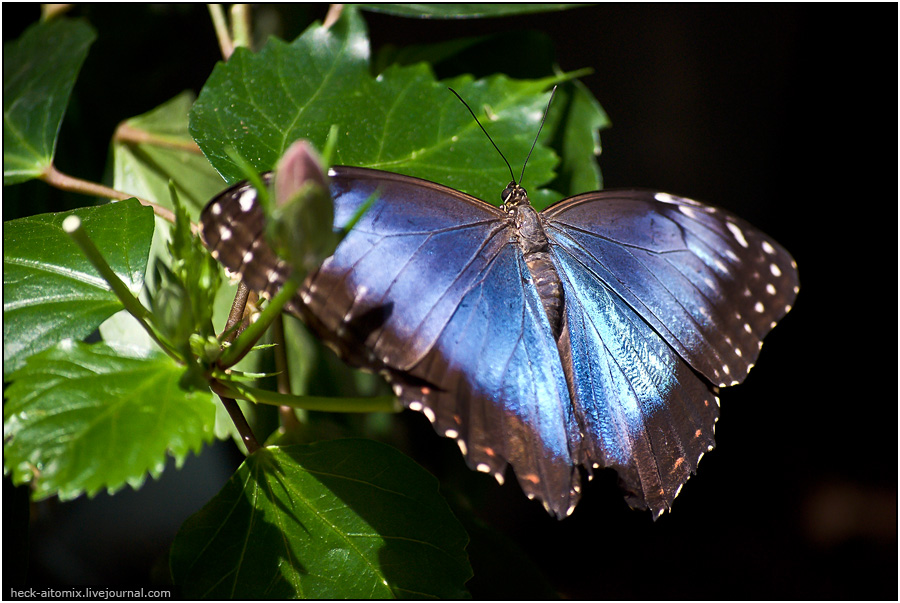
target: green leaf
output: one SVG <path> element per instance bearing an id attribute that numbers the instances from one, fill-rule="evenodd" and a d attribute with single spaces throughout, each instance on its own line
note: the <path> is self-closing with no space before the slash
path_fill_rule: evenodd
<path id="1" fill-rule="evenodd" d="M 437 481 L 413 461 L 388 446 L 368 440 L 337 440 L 306 445 L 261 448 L 247 459 L 220 493 L 204 508 L 185 522 L 174 542 L 170 555 L 173 578 L 187 598 L 458 598 L 467 596 L 463 585 L 472 575 L 464 549 L 468 537 L 439 494 Z"/>
<path id="2" fill-rule="evenodd" d="M 86 258 L 60 226 L 65 218 L 74 213 L 81 218 L 83 227 L 115 272 L 135 294 L 141 291 L 154 224 L 152 209 L 141 206 L 135 199 L 123 202 L 59 213 L 37 215 L 4 223 L 3 288 L 4 375 L 22 366 L 28 356 L 45 349 L 66 338 L 82 339 L 123 306 Z"/>
<path id="3" fill-rule="evenodd" d="M 167 452 L 181 465 L 190 451 L 199 452 L 203 443 L 212 440 L 216 406 L 209 390 L 185 391 L 181 383 L 186 370 L 161 352 L 112 347 L 104 344 L 90 345 L 67 340 L 30 358 L 24 367 L 11 374 L 4 407 L 4 471 L 11 474 L 15 484 L 31 482 L 35 500 L 57 494 L 62 501 L 87 493 L 90 497 L 105 488 L 111 493 L 128 484 L 137 489 L 148 474 L 158 478 L 165 465 Z"/>
<path id="4" fill-rule="evenodd" d="M 28 28 L 19 39 L 3 44 L 3 78 L 4 138 L 3 149 L 4 185 L 26 181 L 39 176 L 52 164 L 58 132 L 79 70 L 96 35 L 93 29 L 83 20 L 56 19 L 37 23 Z"/>
<path id="5" fill-rule="evenodd" d="M 259 170 L 271 170 L 284 150 L 296 139 L 305 138 L 321 149 L 332 123 L 340 126 L 340 137 L 334 163 L 376 168 L 426 178 L 464 191 L 497 204 L 501 188 L 510 178 L 509 171 L 467 111 L 446 88 L 451 85 L 469 102 L 513 165 L 522 165 L 537 131 L 549 95 L 543 91 L 565 76 L 518 81 L 500 75 L 477 81 L 465 76 L 439 83 L 426 64 L 390 68 L 376 78 L 369 75 L 369 46 L 362 20 L 355 10 L 346 10 L 343 18 L 329 30 L 315 24 L 290 45 L 274 38 L 257 55 L 239 48 L 227 63 L 218 63 L 192 110 L 190 131 L 215 168 L 232 182 L 243 176 L 224 151 L 232 145 Z M 525 186 L 533 189 L 552 178 L 556 159 L 552 151 L 539 144 L 528 165 Z"/>
<path id="6" fill-rule="evenodd" d="M 564 121 L 559 128 L 561 162 L 557 179 L 554 183 L 556 189 L 563 191 L 570 195 L 602 189 L 602 180 L 599 167 L 596 159 L 601 150 L 599 131 L 610 126 L 610 120 L 597 101 L 590 92 L 581 82 L 576 80 L 560 87 L 557 92 L 558 97 L 553 104 L 564 111 Z"/>
<path id="7" fill-rule="evenodd" d="M 496 17 L 541 12 L 549 12 L 565 10 L 579 7 L 579 4 L 506 3 L 502 4 L 478 3 L 461 3 L 403 4 L 383 3 L 385 4 L 359 4 L 361 8 L 375 12 L 380 12 L 399 16 L 425 18 L 444 18 L 448 19 L 467 18 Z"/>
<path id="8" fill-rule="evenodd" d="M 200 211 L 210 199 L 224 188 L 224 182 L 199 151 L 188 130 L 188 114 L 194 99 L 193 93 L 185 92 L 143 115 L 128 119 L 119 127 L 113 145 L 114 182 L 112 187 L 173 209 L 168 184 L 170 180 L 174 183 L 180 199 L 187 206 L 190 216 L 196 221 Z"/>

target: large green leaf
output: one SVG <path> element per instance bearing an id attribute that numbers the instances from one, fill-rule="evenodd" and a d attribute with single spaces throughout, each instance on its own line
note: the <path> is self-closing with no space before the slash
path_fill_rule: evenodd
<path id="1" fill-rule="evenodd" d="M 37 215 L 4 223 L 3 244 L 3 299 L 4 375 L 23 365 L 28 356 L 51 346 L 64 338 L 83 339 L 107 318 L 122 308 L 121 303 L 60 225 L 72 213 L 80 217 L 83 227 L 113 269 L 133 293 L 138 293 L 143 282 L 154 225 L 153 211 L 133 200 L 123 202 L 59 213 Z"/>
<path id="2" fill-rule="evenodd" d="M 212 440 L 215 410 L 212 394 L 207 390 L 186 391 L 183 386 L 185 369 L 161 352 L 112 347 L 104 344 L 91 345 L 65 340 L 54 347 L 31 357 L 24 367 L 8 376 L 12 382 L 5 392 L 4 419 L 4 471 L 11 474 L 14 484 L 32 483 L 34 498 L 41 499 L 55 494 L 65 501 L 86 492 L 90 496 L 103 489 L 113 492 L 128 484 L 138 488 L 149 474 L 157 478 L 166 464 L 167 452 L 181 465 L 190 451 L 199 452 L 203 443 Z"/>
<path id="3" fill-rule="evenodd" d="M 78 72 L 96 35 L 93 29 L 83 20 L 56 19 L 33 24 L 19 39 L 3 44 L 3 105 L 4 111 L 3 150 L 4 184 L 18 183 L 40 176 L 52 162 L 59 128 Z"/>
<path id="4" fill-rule="evenodd" d="M 274 38 L 257 55 L 239 48 L 227 63 L 218 63 L 192 110 L 190 131 L 215 168 L 231 181 L 244 177 L 224 151 L 232 145 L 259 170 L 271 169 L 287 146 L 297 138 L 306 138 L 322 149 L 331 124 L 341 127 L 334 163 L 370 167 L 427 178 L 499 204 L 499 192 L 510 177 L 509 171 L 464 107 L 446 88 L 451 85 L 469 102 L 513 165 L 521 165 L 527 155 L 547 101 L 546 87 L 562 77 L 517 81 L 499 75 L 476 82 L 466 76 L 439 83 L 425 64 L 391 68 L 374 78 L 370 74 L 368 39 L 361 19 L 355 10 L 345 10 L 345 15 L 329 30 L 315 24 L 290 45 Z M 539 144 L 528 165 L 525 188 L 551 180 L 556 159 L 553 152 Z"/>
<path id="5" fill-rule="evenodd" d="M 388 446 L 368 440 L 338 440 L 307 445 L 262 448 L 249 457 L 223 489 L 208 505 L 184 523 L 173 545 L 170 556 L 173 578 L 187 598 L 229 598 L 457 598 L 465 596 L 464 584 L 472 575 L 464 549 L 468 537 L 438 493 L 437 480 L 408 458 Z"/>

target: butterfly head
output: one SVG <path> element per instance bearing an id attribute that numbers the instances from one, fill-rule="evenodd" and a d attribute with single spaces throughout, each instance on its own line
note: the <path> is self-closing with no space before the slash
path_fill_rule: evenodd
<path id="1" fill-rule="evenodd" d="M 503 208 L 507 211 L 515 207 L 529 204 L 528 194 L 525 189 L 514 181 L 511 181 L 503 191 L 501 195 L 501 198 L 503 202 Z"/>

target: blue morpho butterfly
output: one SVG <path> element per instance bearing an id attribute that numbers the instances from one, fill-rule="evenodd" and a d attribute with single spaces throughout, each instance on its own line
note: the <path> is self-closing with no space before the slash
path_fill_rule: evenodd
<path id="1" fill-rule="evenodd" d="M 408 176 L 365 168 L 334 166 L 328 172 L 335 208 L 334 228 L 341 229 L 374 193 L 377 198 L 328 259 L 306 281 L 286 310 L 302 319 L 349 364 L 383 374 L 405 406 L 425 414 L 439 434 L 456 439 L 470 467 L 491 474 L 502 484 L 507 464 L 512 466 L 524 492 L 560 519 L 571 514 L 580 497 L 581 469 L 615 468 L 630 506 L 651 510 L 655 519 L 670 506 L 706 451 L 713 449 L 719 387 L 741 383 L 756 360 L 764 337 L 789 310 L 799 290 L 796 263 L 783 247 L 743 220 L 723 210 L 670 194 L 640 190 L 598 190 L 567 198 L 538 213 L 530 206 L 525 190 L 513 179 L 503 192 L 500 208 L 446 186 Z M 290 268 L 269 249 L 255 189 L 246 182 L 231 187 L 212 200 L 202 213 L 202 238 L 215 257 L 255 291 L 271 296 L 280 289 Z"/>

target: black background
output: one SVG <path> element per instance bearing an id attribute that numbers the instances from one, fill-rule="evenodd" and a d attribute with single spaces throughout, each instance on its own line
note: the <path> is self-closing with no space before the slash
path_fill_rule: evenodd
<path id="1" fill-rule="evenodd" d="M 374 46 L 428 43 L 468 36 L 538 29 L 551 39 L 563 70 L 591 67 L 595 74 L 582 78 L 610 116 L 614 127 L 603 132 L 600 162 L 606 187 L 639 186 L 674 192 L 728 208 L 771 235 L 792 252 L 800 268 L 801 291 L 794 309 L 767 338 L 757 366 L 743 385 L 724 390 L 716 445 L 675 502 L 674 512 L 653 523 L 649 514 L 628 511 L 610 475 L 593 480 L 572 518 L 557 523 L 509 483 L 501 488 L 480 474 L 461 478 L 474 485 L 479 516 L 504 536 L 488 536 L 473 524 L 470 551 L 476 576 L 469 584 L 474 597 L 642 599 L 897 599 L 897 395 L 894 351 L 897 229 L 897 5 L 628 5 L 588 6 L 569 11 L 489 20 L 416 20 L 366 13 Z M 23 545 L 28 495 L 4 482 L 4 584 L 130 583 L 157 580 L 165 566 L 164 554 L 177 526 L 225 483 L 234 459 L 225 443 L 139 491 L 34 507 L 28 543 Z M 60 136 L 57 164 L 63 171 L 94 180 L 102 179 L 109 139 L 118 121 L 151 109 L 185 89 L 199 90 L 219 56 L 205 6 L 110 5 L 78 7 L 100 33 L 79 78 Z M 402 419 L 414 436 L 411 455 L 440 475 L 458 476 L 462 461 L 453 445 L 432 435 L 426 421 L 416 415 Z M 84 205 L 84 201 L 34 182 L 4 189 L 4 220 L 22 213 L 15 203 L 28 199 L 28 214 Z M 3 37 L 11 40 L 39 16 L 35 5 L 3 5 Z M 303 31 L 305 15 L 322 19 L 325 7 L 292 8 L 297 24 L 283 34 L 289 40 Z M 504 57 L 485 57 L 484 68 L 522 76 Z"/>

